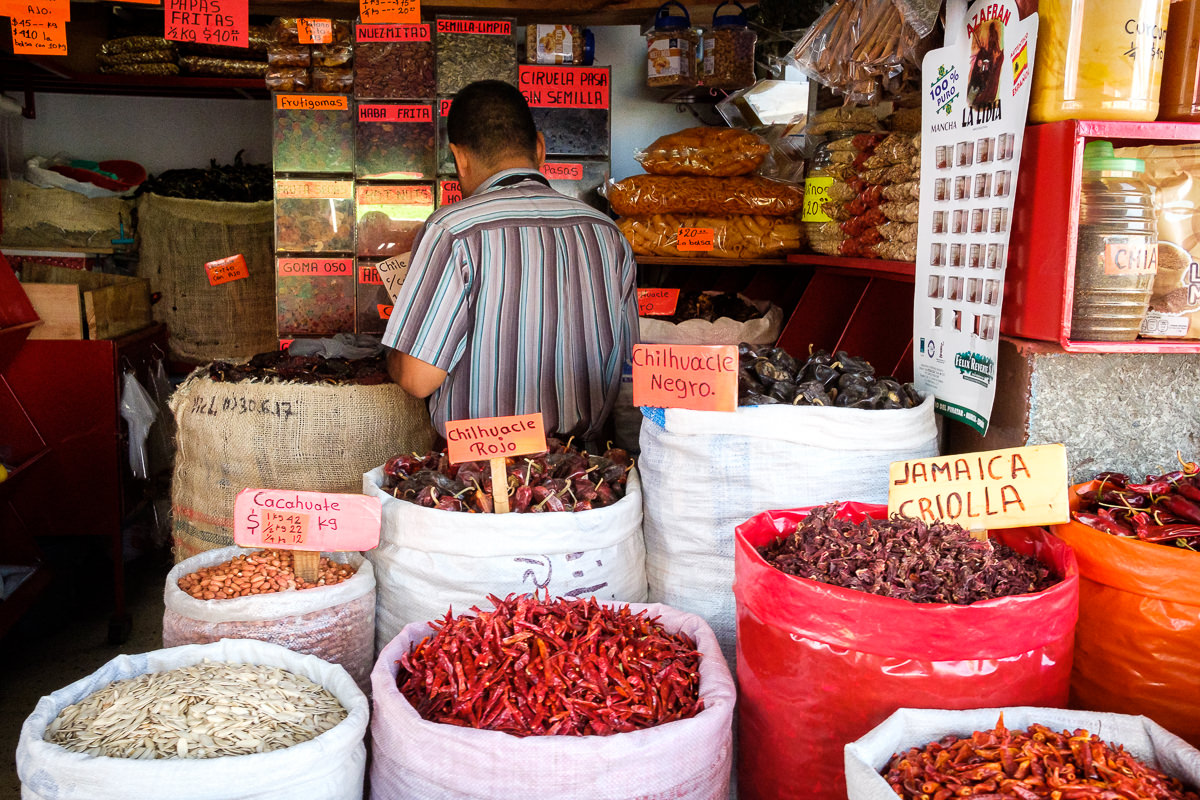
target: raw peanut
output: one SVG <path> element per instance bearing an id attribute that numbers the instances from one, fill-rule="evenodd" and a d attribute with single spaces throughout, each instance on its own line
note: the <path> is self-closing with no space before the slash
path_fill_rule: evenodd
<path id="1" fill-rule="evenodd" d="M 304 589 L 336 584 L 352 578 L 356 572 L 347 565 L 322 557 L 319 562 L 317 582 L 307 584 L 294 574 L 292 553 L 286 551 L 264 550 L 236 557 L 227 562 L 203 568 L 180 578 L 177 584 L 181 590 L 198 599 L 225 599 L 295 589 Z"/>

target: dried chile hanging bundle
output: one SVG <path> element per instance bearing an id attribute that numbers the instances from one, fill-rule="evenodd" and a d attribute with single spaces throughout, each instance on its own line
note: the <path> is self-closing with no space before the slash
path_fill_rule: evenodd
<path id="1" fill-rule="evenodd" d="M 950 800 L 961 796 L 998 800 L 1061 800 L 1200 800 L 1200 796 L 1170 776 L 1135 759 L 1120 745 L 1114 747 L 1084 729 L 1058 732 L 1036 723 L 1024 731 L 1007 731 L 1002 713 L 994 731 L 976 731 L 966 738 L 949 735 L 922 748 L 914 748 L 894 756 L 883 775 L 889 784 L 903 800 Z"/>
<path id="2" fill-rule="evenodd" d="M 931 524 L 897 514 L 885 520 L 867 518 L 858 523 L 837 517 L 838 502 L 817 507 L 791 532 L 757 549 L 766 561 L 785 573 L 831 585 L 919 603 L 942 603 L 963 605 L 994 598 L 1042 591 L 1060 580 L 1048 568 L 1032 556 L 1023 555 L 1002 544 L 977 538 L 957 524 L 940 522 Z"/>
<path id="3" fill-rule="evenodd" d="M 1180 457 L 1181 469 L 1157 475 L 1148 475 L 1143 483 L 1137 483 L 1124 473 L 1102 472 L 1097 474 L 1092 485 L 1082 487 L 1076 492 L 1083 502 L 1072 515 L 1077 521 L 1113 535 L 1169 545 L 1200 552 L 1200 463 L 1184 462 Z"/>
<path id="4" fill-rule="evenodd" d="M 911 408 L 921 404 L 922 398 L 911 383 L 902 384 L 891 377 L 876 377 L 874 367 L 864 359 L 853 357 L 841 350 L 832 355 L 822 349 L 815 350 L 803 363 L 778 347 L 756 349 L 745 342 L 739 346 L 739 406 L 781 404 L 831 406 L 866 409 L 896 409 Z"/>
<path id="5" fill-rule="evenodd" d="M 743 322 L 762 317 L 765 313 L 735 293 L 727 292 L 716 293 L 700 291 L 685 290 L 680 292 L 675 314 L 659 318 L 667 322 L 677 323 L 692 319 L 700 319 L 711 322 L 724 316 L 739 322 Z"/>
<path id="6" fill-rule="evenodd" d="M 528 595 L 488 596 L 495 609 L 433 621 L 434 633 L 412 646 L 399 662 L 397 686 L 421 717 L 429 721 L 504 732 L 517 736 L 556 735 L 606 735 L 629 732 L 695 716 L 705 707 L 699 695 L 699 653 L 693 638 L 682 632 L 670 633 L 644 610 L 634 614 L 628 605 L 614 608 L 599 605 L 595 599 L 552 599 Z"/>
<path id="7" fill-rule="evenodd" d="M 232 165 L 218 165 L 216 159 L 211 159 L 209 168 L 172 169 L 151 177 L 139 186 L 139 194 L 153 193 L 161 196 L 227 202 L 254 202 L 271 200 L 273 196 L 272 169 L 270 164 L 245 164 L 242 157 L 243 151 L 238 151 Z"/>
<path id="8" fill-rule="evenodd" d="M 624 497 L 628 474 L 634 464 L 627 451 L 612 447 L 601 456 L 592 455 L 550 436 L 547 453 L 506 459 L 510 511 L 520 513 L 582 511 L 609 506 Z M 384 464 L 385 482 L 382 489 L 396 497 L 428 508 L 475 513 L 490 513 L 494 511 L 490 465 L 487 460 L 451 464 L 445 449 L 422 455 L 398 455 Z"/>
<path id="9" fill-rule="evenodd" d="M 208 366 L 208 377 L 215 382 L 259 381 L 264 382 L 285 381 L 311 384 L 316 383 L 373 385 L 389 382 L 384 355 L 356 359 L 328 358 L 319 355 L 305 356 L 290 356 L 287 351 L 269 351 L 255 356 L 245 363 L 233 363 L 222 361 L 215 361 Z"/>

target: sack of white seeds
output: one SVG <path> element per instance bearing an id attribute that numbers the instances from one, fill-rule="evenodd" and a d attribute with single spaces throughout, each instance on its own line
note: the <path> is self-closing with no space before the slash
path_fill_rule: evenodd
<path id="1" fill-rule="evenodd" d="M 355 568 L 354 576 L 340 583 L 300 590 L 290 590 L 226 599 L 203 600 L 190 595 L 178 587 L 180 579 L 203 568 L 218 565 L 255 551 L 235 546 L 206 551 L 179 563 L 168 573 L 164 590 L 163 647 L 213 642 L 223 639 L 252 639 L 274 643 L 299 653 L 313 655 L 344 667 L 362 690 L 369 693 L 371 672 L 374 661 L 374 638 L 376 582 L 372 563 L 357 553 L 323 554 Z"/>
<path id="2" fill-rule="evenodd" d="M 366 759 L 364 737 L 369 715 L 368 700 L 343 668 L 312 656 L 297 654 L 273 644 L 249 640 L 224 640 L 211 644 L 186 646 L 116 657 L 94 673 L 41 699 L 22 727 L 16 757 L 23 800 L 287 800 L 318 798 L 325 800 L 361 800 Z M 272 752 L 210 758 L 176 758 L 146 759 L 94 756 L 70 751 L 44 739 L 48 727 L 66 707 L 79 702 L 113 682 L 200 663 L 205 660 L 228 663 L 276 666 L 308 679 L 330 692 L 348 713 L 345 719 L 315 738 Z"/>

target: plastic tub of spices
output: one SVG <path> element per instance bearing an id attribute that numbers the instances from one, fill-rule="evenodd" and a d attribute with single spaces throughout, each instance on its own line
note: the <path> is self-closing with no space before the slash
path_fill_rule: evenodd
<path id="1" fill-rule="evenodd" d="M 436 84 L 434 71 L 435 53 L 431 24 L 370 24 L 358 23 L 356 29 L 354 93 L 359 98 L 413 99 L 434 97 Z"/>
<path id="2" fill-rule="evenodd" d="M 435 174 L 435 133 L 434 108 L 432 103 L 387 103 L 359 101 L 357 111 L 355 175 L 359 178 L 374 179 L 412 179 L 433 178 Z"/>
<path id="3" fill-rule="evenodd" d="M 353 333 L 355 325 L 356 282 L 353 258 L 307 258 L 277 258 L 277 320 L 278 332 L 281 337 L 308 336 L 327 336 L 339 333 Z"/>
<path id="4" fill-rule="evenodd" d="M 434 210 L 434 187 L 432 183 L 360 185 L 356 186 L 357 251 L 358 256 L 387 257 L 401 254 L 411 250 L 414 238 L 425 220 Z"/>
<path id="5" fill-rule="evenodd" d="M 377 266 L 381 259 L 368 259 L 360 258 L 356 260 L 357 283 L 356 314 L 356 332 L 362 334 L 383 334 L 393 309 L 393 301 L 381 277 Z"/>
<path id="6" fill-rule="evenodd" d="M 603 67 L 535 66 L 523 65 L 520 69 L 520 87 L 530 106 L 537 129 L 544 134 L 547 155 L 608 156 L 610 151 L 610 68 Z"/>
<path id="7" fill-rule="evenodd" d="M 317 253 L 350 253 L 354 251 L 355 216 L 354 209 L 353 182 L 349 180 L 324 180 L 278 179 L 275 183 L 275 249 L 280 252 Z"/>
<path id="8" fill-rule="evenodd" d="M 472 82 L 483 79 L 498 79 L 517 85 L 517 41 L 514 34 L 516 20 L 512 18 L 480 18 L 453 16 L 438 16 L 436 20 L 436 85 L 438 95 L 453 95 Z"/>
<path id="9" fill-rule="evenodd" d="M 274 93 L 273 98 L 274 111 L 273 152 L 273 169 L 277 172 L 349 173 L 354 171 L 354 115 L 348 94 L 316 94 Z"/>

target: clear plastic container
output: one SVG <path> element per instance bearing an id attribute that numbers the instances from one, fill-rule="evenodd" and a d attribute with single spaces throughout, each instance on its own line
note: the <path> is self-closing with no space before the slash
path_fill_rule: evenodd
<path id="1" fill-rule="evenodd" d="M 347 95 L 301 95 L 277 92 L 274 96 L 273 151 L 273 167 L 275 172 L 350 173 L 354 171 L 354 111 Z"/>
<path id="2" fill-rule="evenodd" d="M 808 165 L 804 186 L 804 200 L 801 216 L 801 222 L 806 231 L 809 244 L 815 251 L 825 254 L 837 254 L 844 236 L 833 230 L 833 219 L 822 209 L 827 198 L 827 191 L 836 179 L 833 173 L 834 163 L 830 144 L 855 136 L 854 132 L 833 132 L 816 149 Z"/>
<path id="3" fill-rule="evenodd" d="M 525 62 L 533 64 L 558 64 L 591 65 L 594 59 L 594 36 L 590 30 L 578 25 L 532 24 L 526 27 Z"/>
<path id="4" fill-rule="evenodd" d="M 1196 122 L 1200 120 L 1200 0 L 1176 0 L 1170 4 L 1167 40 L 1159 100 L 1159 120 Z"/>
<path id="5" fill-rule="evenodd" d="M 359 184 L 356 189 L 357 235 L 357 255 L 371 257 L 389 257 L 410 251 L 414 240 L 424 221 L 434 211 L 434 186 L 431 182 L 405 184 Z"/>
<path id="6" fill-rule="evenodd" d="M 452 153 L 449 148 L 447 123 L 449 110 L 453 98 L 438 98 L 436 102 L 437 118 L 437 171 L 439 175 L 455 175 L 457 169 Z"/>
<path id="7" fill-rule="evenodd" d="M 378 103 L 359 100 L 356 133 L 356 177 L 370 179 L 414 179 L 433 178 L 435 174 L 435 130 L 434 108 L 432 103 Z"/>
<path id="8" fill-rule="evenodd" d="M 393 306 L 393 302 L 380 276 L 377 266 L 380 260 L 359 258 L 356 262 L 357 282 L 356 311 L 356 332 L 362 334 L 384 334 Z"/>
<path id="9" fill-rule="evenodd" d="M 311 180 L 281 179 L 275 181 L 275 249 L 279 252 L 312 253 L 354 252 L 354 213 L 353 182 L 349 180 Z"/>
<path id="10" fill-rule="evenodd" d="M 603 211 L 607 211 L 607 203 L 598 191 L 610 174 L 610 163 L 606 160 L 581 160 L 547 159 L 541 169 L 542 174 L 549 180 L 551 187 L 562 194 L 579 200 Z"/>
<path id="11" fill-rule="evenodd" d="M 697 73 L 696 56 L 699 45 L 699 38 L 695 30 L 691 27 L 690 16 L 684 6 L 675 0 L 671 0 L 658 8 L 653 29 L 645 35 L 647 46 L 647 86 L 659 88 L 664 87 L 691 87 L 697 84 Z M 672 15 L 672 6 L 677 7 L 683 16 Z"/>
<path id="12" fill-rule="evenodd" d="M 355 70 L 354 90 L 357 97 L 397 99 L 406 98 L 429 98 L 434 95 L 435 87 L 434 71 L 435 55 L 430 24 L 361 24 L 356 25 Z"/>
<path id="13" fill-rule="evenodd" d="M 353 258 L 277 258 L 277 324 L 279 337 L 306 336 L 328 336 L 340 333 L 353 333 L 355 325 L 356 282 Z"/>
<path id="14" fill-rule="evenodd" d="M 1168 20 L 1168 0 L 1110 0 L 1084 3 L 1079 0 L 1042 0 L 1038 6 L 1039 24 L 1035 69 L 1028 116 L 1031 123 L 1071 119 L 1150 121 L 1157 117 Z"/>
<path id="15" fill-rule="evenodd" d="M 1111 142 L 1097 140 L 1085 144 L 1081 184 L 1071 339 L 1086 341 L 1131 341 L 1137 338 L 1148 304 L 1157 268 L 1157 224 L 1149 187 L 1142 178 L 1145 163 L 1139 159 L 1115 158 Z"/>
<path id="16" fill-rule="evenodd" d="M 517 41 L 515 35 L 515 18 L 493 18 L 447 17 L 439 16 L 436 20 L 436 87 L 438 95 L 452 95 L 476 80 L 489 79 L 504 80 L 517 87 Z"/>
<path id="17" fill-rule="evenodd" d="M 703 59 L 699 77 L 701 83 L 706 86 L 723 89 L 737 89 L 750 86 L 755 83 L 754 63 L 757 34 L 748 27 L 744 8 L 740 3 L 727 1 L 718 5 L 714 12 L 712 30 L 705 33 L 703 41 Z M 721 8 L 728 5 L 737 5 L 739 13 L 721 15 Z"/>

